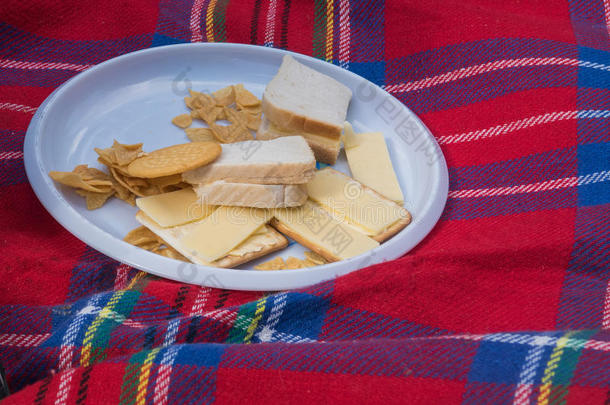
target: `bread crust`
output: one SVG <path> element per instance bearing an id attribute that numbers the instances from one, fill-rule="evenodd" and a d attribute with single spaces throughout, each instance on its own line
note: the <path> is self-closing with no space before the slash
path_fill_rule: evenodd
<path id="1" fill-rule="evenodd" d="M 313 176 L 314 170 L 307 170 L 296 176 L 283 176 L 279 175 L 273 176 L 251 176 L 253 169 L 248 170 L 245 168 L 242 170 L 235 170 L 229 169 L 217 172 L 214 176 L 206 177 L 182 173 L 182 179 L 188 183 L 193 184 L 202 184 L 209 183 L 213 181 L 223 180 L 229 183 L 273 184 L 306 184 Z"/>
<path id="2" fill-rule="evenodd" d="M 279 127 L 290 131 L 301 132 L 307 132 L 317 134 L 333 139 L 339 139 L 343 128 L 341 125 L 335 125 L 328 123 L 311 119 L 305 116 L 297 115 L 287 109 L 283 109 L 274 105 L 267 95 L 263 93 L 262 106 L 263 114 L 273 123 Z"/>
<path id="3" fill-rule="evenodd" d="M 304 137 L 312 151 L 317 161 L 332 165 L 336 163 L 340 149 L 340 141 L 337 141 L 336 148 L 330 148 L 323 143 L 309 137 L 300 135 Z M 264 118 L 257 132 L 257 139 L 264 140 L 269 140 L 278 138 L 286 135 L 278 133 L 269 128 L 268 123 L 265 118 Z M 299 134 L 295 132 L 294 136 L 298 136 Z"/>
<path id="4" fill-rule="evenodd" d="M 406 217 L 396 222 L 389 227 L 382 233 L 371 237 L 373 239 L 380 243 L 381 243 L 389 239 L 407 226 L 411 222 L 412 218 L 410 213 L 406 209 Z"/>
<path id="5" fill-rule="evenodd" d="M 239 206 L 261 208 L 272 208 L 295 207 L 304 204 L 307 198 L 307 192 L 305 186 L 301 184 L 293 185 L 276 185 L 241 183 L 233 183 L 222 181 L 217 181 L 212 183 L 196 185 L 194 189 L 198 196 L 207 204 L 214 205 Z"/>
<path id="6" fill-rule="evenodd" d="M 268 165 L 263 169 L 257 168 L 256 164 L 248 165 L 216 167 L 209 165 L 183 173 L 182 176 L 183 180 L 192 184 L 203 184 L 219 180 L 223 180 L 227 182 L 261 184 L 276 184 L 280 185 L 289 184 L 302 184 L 307 183 L 313 176 L 315 170 L 307 165 L 286 163 L 278 165 Z M 264 173 L 260 173 L 262 169 Z"/>
<path id="7" fill-rule="evenodd" d="M 294 231 L 288 226 L 274 217 L 271 220 L 269 224 L 283 234 L 291 238 L 300 244 L 308 248 L 321 256 L 329 262 L 335 262 L 340 260 L 340 258 L 334 255 L 329 251 L 322 246 L 316 244 L 305 238 L 298 233 Z"/>
<path id="8" fill-rule="evenodd" d="M 223 145 L 223 152 L 217 160 L 211 164 L 184 172 L 182 176 L 183 180 L 192 184 L 204 184 L 219 180 L 236 183 L 271 184 L 300 184 L 307 183 L 313 176 L 315 169 L 315 157 L 310 147 L 303 137 L 299 139 L 282 139 L 272 142 L 257 140 Z M 294 158 L 295 154 L 299 155 L 298 160 Z"/>
<path id="9" fill-rule="evenodd" d="M 335 164 L 337 159 L 340 152 L 340 143 L 341 142 L 337 143 L 337 147 L 332 149 L 327 147 L 323 144 L 318 142 L 314 139 L 307 139 L 306 139 L 316 158 L 320 162 L 332 165 Z"/>
<path id="10" fill-rule="evenodd" d="M 274 244 L 268 246 L 257 252 L 251 252 L 241 256 L 233 256 L 229 255 L 215 261 L 212 265 L 217 267 L 226 268 L 232 268 L 237 266 L 259 258 L 284 248 L 288 245 L 288 240 L 280 233 L 269 226 L 269 232 L 273 235 L 276 240 Z"/>

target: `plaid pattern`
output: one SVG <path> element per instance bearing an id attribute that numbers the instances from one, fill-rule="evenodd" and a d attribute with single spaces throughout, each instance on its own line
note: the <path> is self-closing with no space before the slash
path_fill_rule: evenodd
<path id="1" fill-rule="evenodd" d="M 0 9 L 0 239 L 3 282 L 0 286 L 0 356 L 13 394 L 4 403 L 124 403 L 385 403 L 429 403 L 604 404 L 610 401 L 610 30 L 609 0 L 551 0 L 540 2 L 349 0 L 175 0 L 90 3 L 77 1 L 39 2 L 4 0 Z M 374 81 L 418 113 L 438 139 L 450 166 L 450 194 L 444 215 L 430 236 L 405 257 L 298 291 L 263 293 L 230 291 L 181 284 L 147 275 L 106 257 L 78 241 L 51 219 L 36 199 L 24 174 L 22 146 L 25 130 L 38 105 L 56 86 L 92 65 L 133 50 L 188 41 L 227 41 L 285 48 L 327 60 Z"/>

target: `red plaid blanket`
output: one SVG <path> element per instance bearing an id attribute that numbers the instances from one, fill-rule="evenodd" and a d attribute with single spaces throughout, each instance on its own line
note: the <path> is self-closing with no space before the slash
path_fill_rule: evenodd
<path id="1" fill-rule="evenodd" d="M 571 403 L 601 404 L 610 401 L 610 103 L 610 4 L 608 0 L 485 1 L 313 0 L 147 0 L 92 2 L 3 0 L 0 9 L 0 233 L 2 280 L 0 284 L 0 356 L 12 394 L 5 403 L 274 403 Z M 98 62 L 138 49 L 189 41 L 222 41 L 257 44 L 289 49 L 330 61 L 378 83 L 419 114 L 438 139 L 450 166 L 450 194 L 443 217 L 429 237 L 405 257 L 302 290 L 266 294 L 221 290 L 181 284 L 147 275 L 103 256 L 73 237 L 50 217 L 36 199 L 25 177 L 22 149 L 24 133 L 36 108 L 57 85 Z"/>

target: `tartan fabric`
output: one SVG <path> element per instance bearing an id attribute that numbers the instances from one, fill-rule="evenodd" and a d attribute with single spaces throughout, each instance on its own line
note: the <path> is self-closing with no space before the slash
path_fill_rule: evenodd
<path id="1" fill-rule="evenodd" d="M 3 249 L 0 291 L 0 362 L 5 366 L 12 395 L 2 403 L 122 403 L 433 403 L 602 404 L 610 402 L 610 6 L 608 0 L 488 1 L 310 0 L 173 0 L 88 3 L 71 0 L 57 2 L 4 0 L 0 9 L 0 243 Z M 451 189 L 445 211 L 434 231 L 414 250 L 402 258 L 298 291 L 260 293 L 231 291 L 182 284 L 153 277 L 111 260 L 75 239 L 46 213 L 28 185 L 23 166 L 22 141 L 33 112 L 56 86 L 98 62 L 138 49 L 192 41 L 225 41 L 278 47 L 312 55 L 351 70 L 381 85 L 417 113 L 435 134 L 449 163 Z"/>

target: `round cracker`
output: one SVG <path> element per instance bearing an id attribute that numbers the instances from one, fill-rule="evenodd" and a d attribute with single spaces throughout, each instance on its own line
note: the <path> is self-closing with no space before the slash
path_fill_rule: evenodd
<path id="1" fill-rule="evenodd" d="M 135 160 L 129 164 L 128 169 L 130 176 L 144 178 L 154 178 L 164 176 L 168 176 L 180 173 L 203 166 L 215 160 L 221 153 L 221 146 L 215 142 L 192 142 L 190 143 L 175 145 L 157 150 Z"/>

